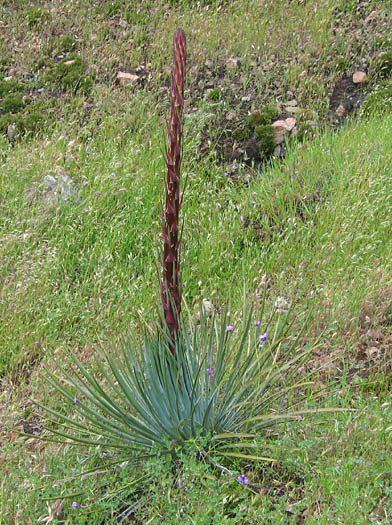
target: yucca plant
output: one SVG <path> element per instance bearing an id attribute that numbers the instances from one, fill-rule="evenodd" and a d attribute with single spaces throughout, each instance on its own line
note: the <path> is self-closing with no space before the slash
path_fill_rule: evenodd
<path id="1" fill-rule="evenodd" d="M 63 424 L 50 432 L 83 445 L 99 446 L 101 450 L 117 450 L 117 461 L 132 461 L 136 451 L 146 455 L 155 453 L 158 446 L 163 453 L 175 453 L 176 447 L 182 447 L 189 441 L 204 435 L 211 450 L 219 445 L 242 444 L 245 449 L 261 430 L 286 419 L 312 412 L 312 410 L 298 410 L 299 397 L 290 394 L 311 384 L 310 378 L 297 372 L 313 347 L 302 348 L 299 343 L 302 333 L 290 338 L 289 315 L 272 314 L 266 321 L 252 321 L 251 315 L 237 329 L 230 325 L 223 314 L 220 319 L 207 317 L 203 312 L 199 324 L 181 319 L 175 338 L 175 355 L 171 354 L 172 334 L 165 326 L 157 325 L 155 335 L 145 335 L 142 343 L 128 341 L 123 344 L 121 356 L 99 351 L 96 363 L 99 373 L 95 376 L 73 355 L 75 370 L 71 374 L 59 367 L 66 379 L 65 384 L 48 371 L 48 380 L 69 402 L 76 417 L 70 417 L 48 408 L 42 407 Z M 239 455 L 235 453 L 226 450 L 225 455 Z M 259 330 L 262 325 L 269 332 Z"/>
<path id="2" fill-rule="evenodd" d="M 294 418 L 315 411 L 299 408 L 299 404 L 307 399 L 304 393 L 311 379 L 299 371 L 312 348 L 301 345 L 300 316 L 295 317 L 297 334 L 293 336 L 290 315 L 274 312 L 268 317 L 264 317 L 264 301 L 257 320 L 252 319 L 252 314 L 244 315 L 241 325 L 232 326 L 225 314 L 209 317 L 202 307 L 200 320 L 196 321 L 190 312 L 185 322 L 181 314 L 181 296 L 179 282 L 180 260 L 179 212 L 181 207 L 180 186 L 180 172 L 182 153 L 182 122 L 186 53 L 185 33 L 179 28 L 174 37 L 174 60 L 170 101 L 169 142 L 167 157 L 166 201 L 163 210 L 162 225 L 163 243 L 163 280 L 161 284 L 162 315 L 154 327 L 144 332 L 141 342 L 132 339 L 124 343 L 121 353 L 97 352 L 96 367 L 98 371 L 94 376 L 76 356 L 70 356 L 75 366 L 71 373 L 60 367 L 63 379 L 48 371 L 46 376 L 53 387 L 69 402 L 73 413 L 69 415 L 39 405 L 55 419 L 49 429 L 55 441 L 95 447 L 106 455 L 111 450 L 109 466 L 122 462 L 132 463 L 133 459 L 156 454 L 156 450 L 173 456 L 191 440 L 203 438 L 202 456 L 210 459 L 217 466 L 210 454 L 218 446 L 222 455 L 259 460 L 267 459 L 247 453 L 251 441 L 264 429 L 288 418 Z"/>

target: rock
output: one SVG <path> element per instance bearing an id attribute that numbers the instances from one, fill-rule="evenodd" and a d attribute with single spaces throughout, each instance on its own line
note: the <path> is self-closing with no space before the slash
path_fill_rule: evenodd
<path id="1" fill-rule="evenodd" d="M 205 62 L 205 66 L 210 69 L 214 68 L 213 67 L 213 61 L 211 59 L 207 59 Z"/>
<path id="2" fill-rule="evenodd" d="M 293 130 L 293 129 L 296 125 L 296 119 L 290 117 L 286 119 L 285 120 L 285 121 L 289 131 Z"/>
<path id="3" fill-rule="evenodd" d="M 259 143 L 255 140 L 253 138 L 249 138 L 251 139 L 248 139 L 245 145 L 245 151 L 247 155 L 247 157 L 253 159 L 253 158 L 257 158 L 259 156 L 260 148 Z"/>
<path id="4" fill-rule="evenodd" d="M 240 65 L 240 59 L 236 58 L 229 58 L 226 62 L 226 68 L 230 70 L 235 69 Z"/>
<path id="5" fill-rule="evenodd" d="M 280 156 L 282 151 L 281 145 L 277 145 L 274 150 L 273 155 L 276 156 Z"/>
<path id="6" fill-rule="evenodd" d="M 286 102 L 287 106 L 291 106 L 294 107 L 298 105 L 298 103 L 296 99 L 293 99 Z"/>
<path id="7" fill-rule="evenodd" d="M 16 124 L 14 123 L 7 126 L 7 135 L 10 140 L 12 140 L 16 139 L 18 134 L 17 131 Z"/>
<path id="8" fill-rule="evenodd" d="M 288 125 L 285 120 L 276 120 L 272 125 L 274 132 L 275 144 L 277 145 L 281 144 L 284 140 L 285 136 L 287 135 L 290 130 Z"/>
<path id="9" fill-rule="evenodd" d="M 73 59 L 66 61 L 63 63 L 68 66 L 71 65 L 75 63 L 75 60 Z"/>
<path id="10" fill-rule="evenodd" d="M 116 81 L 123 85 L 127 84 L 132 86 L 136 85 L 139 79 L 139 76 L 131 73 L 123 72 L 119 71 L 121 72 L 118 72 L 116 77 Z"/>
<path id="11" fill-rule="evenodd" d="M 370 12 L 370 13 L 366 18 L 364 21 L 364 25 L 365 25 L 372 21 L 378 15 L 379 11 L 376 9 Z"/>
<path id="12" fill-rule="evenodd" d="M 77 198 L 77 191 L 75 186 L 72 180 L 67 174 L 63 173 L 58 173 L 53 175 L 46 175 L 43 180 L 43 192 L 44 198 L 47 204 L 52 205 L 57 204 L 63 201 L 67 201 L 73 198 Z"/>
<path id="13" fill-rule="evenodd" d="M 241 99 L 241 101 L 245 102 L 249 102 L 251 99 L 251 97 L 249 96 L 243 96 Z"/>
<path id="14" fill-rule="evenodd" d="M 300 111 L 301 111 L 299 107 L 297 106 L 286 106 L 285 108 L 288 113 L 296 113 Z"/>
<path id="15" fill-rule="evenodd" d="M 340 117 L 342 117 L 346 115 L 347 113 L 347 109 L 343 106 L 345 105 L 340 104 L 336 110 L 335 113 Z"/>
<path id="16" fill-rule="evenodd" d="M 353 78 L 352 76 L 353 83 L 358 84 L 363 83 L 367 81 L 367 77 L 365 72 L 361 71 L 357 71 L 353 74 Z"/>

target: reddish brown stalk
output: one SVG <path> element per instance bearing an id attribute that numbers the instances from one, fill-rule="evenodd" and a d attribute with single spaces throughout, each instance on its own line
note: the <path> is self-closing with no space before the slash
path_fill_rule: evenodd
<path id="1" fill-rule="evenodd" d="M 180 172 L 182 157 L 182 148 L 183 128 L 182 124 L 184 101 L 184 88 L 186 69 L 186 38 L 183 29 L 178 29 L 174 35 L 173 48 L 173 65 L 170 98 L 170 119 L 168 125 L 168 133 L 169 141 L 167 153 L 167 177 L 165 186 L 166 200 L 163 210 L 162 231 L 164 245 L 163 262 L 163 281 L 161 287 L 161 294 L 165 320 L 171 337 L 171 352 L 175 355 L 175 335 L 179 327 L 179 318 L 181 310 L 181 290 L 179 280 L 180 263 L 179 254 L 180 239 L 179 234 L 179 214 L 181 206 L 180 197 Z"/>

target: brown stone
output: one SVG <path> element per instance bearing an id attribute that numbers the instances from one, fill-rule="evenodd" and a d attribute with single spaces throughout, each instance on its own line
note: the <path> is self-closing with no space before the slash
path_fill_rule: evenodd
<path id="1" fill-rule="evenodd" d="M 357 71 L 353 74 L 352 81 L 353 79 L 353 83 L 358 84 L 363 83 L 367 81 L 367 77 L 365 72 L 359 71 Z"/>
<path id="2" fill-rule="evenodd" d="M 340 105 L 339 105 L 335 112 L 336 114 L 337 115 L 341 117 L 345 116 L 347 114 L 347 110 L 342 104 Z"/>
<path id="3" fill-rule="evenodd" d="M 238 67 L 240 63 L 240 60 L 237 58 L 229 58 L 226 62 L 226 68 L 232 70 L 230 69 L 234 69 Z"/>
<path id="4" fill-rule="evenodd" d="M 285 120 L 285 121 L 288 127 L 289 132 L 290 131 L 295 127 L 296 123 L 296 119 L 290 117 L 286 119 Z"/>
<path id="5" fill-rule="evenodd" d="M 117 77 L 116 75 L 116 80 L 122 84 L 128 84 L 132 86 L 136 85 L 139 79 L 139 76 L 137 75 L 125 72 L 118 72 Z"/>
<path id="6" fill-rule="evenodd" d="M 299 107 L 297 106 L 286 106 L 286 108 L 285 108 L 287 112 L 292 113 L 297 113 L 297 112 L 301 111 Z"/>
<path id="7" fill-rule="evenodd" d="M 276 120 L 272 125 L 274 132 L 275 143 L 278 145 L 281 144 L 284 140 L 285 136 L 289 131 L 289 126 L 286 122 L 285 120 Z"/>

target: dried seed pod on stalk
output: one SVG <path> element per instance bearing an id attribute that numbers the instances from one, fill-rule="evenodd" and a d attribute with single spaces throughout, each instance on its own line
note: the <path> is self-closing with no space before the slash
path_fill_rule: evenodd
<path id="1" fill-rule="evenodd" d="M 180 263 L 179 252 L 180 245 L 179 224 L 179 214 L 181 206 L 180 189 L 180 172 L 182 157 L 184 90 L 186 67 L 186 38 L 183 29 L 178 29 L 174 35 L 173 48 L 173 65 L 170 96 L 170 117 L 168 125 L 168 134 L 169 140 L 167 152 L 167 177 L 165 185 L 166 201 L 163 208 L 162 221 L 162 232 L 164 245 L 163 256 L 163 280 L 161 286 L 161 296 L 165 320 L 171 337 L 171 352 L 175 354 L 175 335 L 179 327 L 179 318 L 181 310 L 181 290 L 179 280 Z"/>

